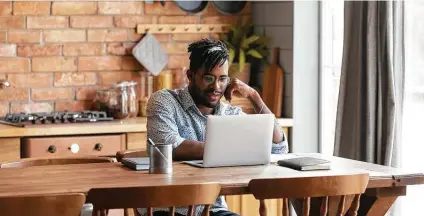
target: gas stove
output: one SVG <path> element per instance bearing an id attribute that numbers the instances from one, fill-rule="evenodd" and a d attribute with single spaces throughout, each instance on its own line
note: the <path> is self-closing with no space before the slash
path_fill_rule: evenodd
<path id="1" fill-rule="evenodd" d="M 108 116 L 106 112 L 98 111 L 81 111 L 75 112 L 63 111 L 61 112 L 53 112 L 45 113 L 47 112 L 33 113 L 19 113 L 7 114 L 4 119 L 0 121 L 0 123 L 6 124 L 10 125 L 23 127 L 27 124 L 48 124 L 69 123 L 86 122 L 90 122 L 109 121 L 114 119 Z"/>

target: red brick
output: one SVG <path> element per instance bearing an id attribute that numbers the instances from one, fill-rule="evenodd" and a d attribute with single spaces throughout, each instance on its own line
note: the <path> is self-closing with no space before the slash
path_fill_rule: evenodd
<path id="1" fill-rule="evenodd" d="M 172 69 L 173 68 L 178 68 L 189 67 L 189 56 L 187 55 L 170 55 L 169 57 L 168 64 L 168 68 Z"/>
<path id="2" fill-rule="evenodd" d="M 203 38 L 207 38 L 210 36 L 207 34 L 203 34 L 190 33 L 186 34 L 172 34 L 172 40 L 179 41 L 190 41 L 190 42 L 199 40 Z"/>
<path id="3" fill-rule="evenodd" d="M 11 57 L 16 56 L 16 44 L 0 44 L 0 57 Z"/>
<path id="4" fill-rule="evenodd" d="M 35 57 L 33 58 L 32 59 L 32 71 L 35 72 L 44 72 L 63 71 L 76 71 L 77 67 L 76 66 L 76 62 L 74 57 Z"/>
<path id="5" fill-rule="evenodd" d="M 8 80 L 10 83 L 11 87 L 16 88 L 40 88 L 51 87 L 52 85 L 52 74 L 50 73 L 27 73 L 23 74 L 9 74 L 8 76 Z"/>
<path id="6" fill-rule="evenodd" d="M 139 72 L 131 71 L 119 71 L 117 72 L 99 72 L 98 75 L 98 84 L 101 85 L 111 85 L 111 84 L 125 80 L 130 81 L 135 81 L 139 82 L 140 80 L 140 74 Z"/>
<path id="7" fill-rule="evenodd" d="M 37 56 L 56 56 L 61 55 L 61 45 L 56 45 L 50 44 L 48 45 L 19 45 L 17 48 L 17 55 L 20 56 L 26 57 Z"/>
<path id="8" fill-rule="evenodd" d="M 89 88 L 81 88 L 77 89 L 77 100 L 94 100 L 94 99 L 96 95 L 96 88 L 91 87 Z"/>
<path id="9" fill-rule="evenodd" d="M 72 2 L 53 2 L 52 7 L 52 14 L 55 15 L 83 15 L 96 14 L 97 10 L 97 2 L 76 2 L 78 3 Z"/>
<path id="10" fill-rule="evenodd" d="M 125 70 L 134 70 L 139 71 L 144 70 L 143 66 L 132 56 L 127 56 L 129 57 L 123 57 L 122 62 L 122 69 Z"/>
<path id="11" fill-rule="evenodd" d="M 5 117 L 7 113 L 8 114 L 9 112 L 9 104 L 7 103 L 0 103 L 0 117 Z"/>
<path id="12" fill-rule="evenodd" d="M 187 49 L 189 44 L 187 43 L 161 43 L 162 48 L 169 54 L 185 54 L 187 53 Z"/>
<path id="13" fill-rule="evenodd" d="M 115 16 L 114 19 L 114 23 L 116 27 L 121 28 L 136 28 L 137 24 L 156 24 L 157 22 L 157 17 L 151 16 Z"/>
<path id="14" fill-rule="evenodd" d="M 97 55 L 104 55 L 105 53 L 105 45 L 101 43 L 68 43 L 63 45 L 63 55 L 68 56 L 81 56 L 88 55 L 92 56 L 92 55 L 96 56 Z"/>
<path id="15" fill-rule="evenodd" d="M 0 91 L 0 101 L 19 101 L 28 100 L 29 98 L 29 91 L 28 89 L 20 88 L 5 88 Z"/>
<path id="16" fill-rule="evenodd" d="M 128 31 L 125 29 L 117 29 L 105 30 L 101 29 L 103 30 L 88 30 L 87 34 L 88 36 L 88 41 L 103 42 L 118 42 L 127 41 L 128 39 Z"/>
<path id="17" fill-rule="evenodd" d="M 41 31 L 37 30 L 29 30 L 25 31 L 9 31 L 8 34 L 8 42 L 11 43 L 15 43 L 19 44 L 24 43 L 40 43 L 41 39 Z"/>
<path id="18" fill-rule="evenodd" d="M 0 16 L 4 16 L 11 15 L 12 13 L 12 3 L 10 2 L 0 2 Z"/>
<path id="19" fill-rule="evenodd" d="M 79 57 L 78 60 L 78 71 L 88 71 L 107 70 L 120 70 L 121 68 L 122 62 L 122 58 L 117 56 L 95 56 L 93 57 Z"/>
<path id="20" fill-rule="evenodd" d="M 113 27 L 113 18 L 110 16 L 75 16 L 70 18 L 70 24 L 72 28 L 106 28 Z"/>
<path id="21" fill-rule="evenodd" d="M 37 1 L 29 2 L 20 2 L 16 1 L 13 5 L 13 14 L 16 15 L 46 15 L 50 14 L 50 2 L 35 2 Z"/>
<path id="22" fill-rule="evenodd" d="M 0 43 L 5 43 L 6 41 L 6 32 L 0 32 Z"/>
<path id="23" fill-rule="evenodd" d="M 43 38 L 45 42 L 81 42 L 85 41 L 86 37 L 86 33 L 85 30 L 46 30 L 48 31 L 43 31 Z"/>
<path id="24" fill-rule="evenodd" d="M 32 100 L 37 101 L 60 100 L 69 99 L 73 99 L 74 97 L 74 90 L 71 88 L 47 88 L 45 89 L 32 89 L 31 98 Z"/>
<path id="25" fill-rule="evenodd" d="M 165 6 L 163 6 L 157 1 L 156 1 L 152 4 L 146 4 L 144 5 L 145 9 L 145 14 L 165 15 L 184 15 L 188 14 L 179 8 L 174 2 L 170 1 L 166 1 L 166 2 Z"/>
<path id="26" fill-rule="evenodd" d="M 0 17 L 0 29 L 4 29 L 9 28 L 7 29 L 21 28 L 25 28 L 25 17 L 21 16 L 10 16 L 6 17 Z"/>
<path id="27" fill-rule="evenodd" d="M 89 101 L 57 101 L 55 106 L 55 110 L 58 111 L 80 111 L 91 110 L 92 108 L 92 102 L 91 100 Z"/>
<path id="28" fill-rule="evenodd" d="M 30 59 L 26 58 L 0 58 L 0 73 L 20 73 L 29 72 L 30 66 Z"/>
<path id="29" fill-rule="evenodd" d="M 239 17 L 237 16 L 212 16 L 208 17 L 203 17 L 201 21 L 202 24 L 236 24 L 238 20 Z"/>
<path id="30" fill-rule="evenodd" d="M 158 23 L 161 24 L 195 24 L 199 23 L 199 17 L 197 16 L 162 16 L 158 18 Z"/>
<path id="31" fill-rule="evenodd" d="M 54 86 L 78 86 L 95 85 L 97 80 L 97 78 L 96 73 L 90 72 L 86 72 L 82 73 L 55 73 L 54 76 Z"/>
<path id="32" fill-rule="evenodd" d="M 27 28 L 44 28 L 42 29 L 51 28 L 68 28 L 69 26 L 69 18 L 64 16 L 44 16 L 42 17 L 36 16 L 32 17 L 27 17 Z"/>
<path id="33" fill-rule="evenodd" d="M 143 14 L 143 2 L 138 2 L 134 1 L 134 2 L 127 1 L 125 2 L 99 2 L 99 9 L 98 13 L 101 14 Z"/>
<path id="34" fill-rule="evenodd" d="M 31 102 L 27 103 L 12 103 L 11 106 L 11 113 L 15 113 L 24 112 L 28 113 L 45 112 L 52 112 L 54 111 L 54 107 L 52 103 L 44 102 L 38 103 Z"/>
<path id="35" fill-rule="evenodd" d="M 109 43 L 107 47 L 107 53 L 111 55 L 130 55 L 132 54 L 132 50 L 136 44 L 137 43 Z"/>

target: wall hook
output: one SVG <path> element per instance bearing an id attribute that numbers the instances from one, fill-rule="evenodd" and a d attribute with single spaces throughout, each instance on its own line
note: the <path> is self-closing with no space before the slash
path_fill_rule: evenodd
<path id="1" fill-rule="evenodd" d="M 214 27 L 209 27 L 209 30 L 212 31 L 213 31 Z"/>

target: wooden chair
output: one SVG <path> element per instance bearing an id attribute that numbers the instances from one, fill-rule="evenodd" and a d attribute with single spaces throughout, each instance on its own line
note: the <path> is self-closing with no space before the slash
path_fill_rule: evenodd
<path id="1" fill-rule="evenodd" d="M 72 216 L 78 216 L 84 203 L 86 198 L 83 193 L 68 193 L 66 194 L 61 194 L 38 196 L 22 196 L 0 197 L 0 203 L 1 215 L 12 216 L 47 216 L 51 215 Z"/>
<path id="2" fill-rule="evenodd" d="M 87 198 L 94 206 L 93 215 L 102 215 L 105 209 L 128 208 L 135 208 L 134 215 L 140 215 L 136 209 L 137 208 L 147 208 L 148 214 L 149 216 L 153 216 L 153 208 L 170 208 L 170 215 L 174 215 L 175 211 L 175 207 L 189 206 L 189 211 L 188 216 L 194 216 L 194 206 L 199 205 L 204 205 L 205 207 L 202 215 L 209 216 L 210 207 L 216 200 L 219 195 L 221 187 L 219 183 L 207 183 L 203 184 L 174 185 L 162 186 L 131 187 L 123 188 L 97 188 L 91 189 L 88 193 Z"/>
<path id="3" fill-rule="evenodd" d="M 31 158 L 25 158 L 17 161 L 9 162 L 4 163 L 0 164 L 0 168 L 24 167 L 38 166 L 53 165 L 74 164 L 97 163 L 107 163 L 114 162 L 113 158 L 105 157 L 92 156 L 74 157 L 62 157 L 57 156 L 53 157 Z"/>
<path id="4" fill-rule="evenodd" d="M 140 157 L 150 157 L 145 149 L 131 149 L 129 150 L 118 151 L 116 154 L 116 158 L 119 163 L 123 158 Z"/>
<path id="5" fill-rule="evenodd" d="M 262 216 L 266 216 L 267 209 L 266 211 L 265 199 L 283 199 L 283 216 L 289 216 L 289 208 L 288 199 L 295 198 L 299 198 L 303 199 L 302 212 L 302 216 L 308 216 L 310 213 L 310 202 L 312 197 L 317 197 L 322 198 L 320 209 L 320 216 L 326 216 L 328 212 L 328 196 L 341 196 L 341 200 L 338 207 L 337 215 L 344 215 L 345 210 L 344 207 L 347 194 L 348 195 L 355 195 L 348 215 L 356 216 L 359 207 L 360 195 L 365 192 L 369 178 L 368 174 L 358 174 L 356 175 L 331 176 L 321 177 L 323 176 L 309 177 L 270 179 L 254 179 L 249 182 L 249 189 L 255 198 L 260 201 L 259 214 Z"/>

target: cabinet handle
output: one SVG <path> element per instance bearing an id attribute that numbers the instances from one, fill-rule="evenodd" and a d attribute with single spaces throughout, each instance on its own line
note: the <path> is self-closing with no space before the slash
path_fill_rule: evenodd
<path id="1" fill-rule="evenodd" d="M 100 151 L 102 150 L 103 146 L 101 143 L 97 143 L 95 146 L 95 150 Z"/>
<path id="2" fill-rule="evenodd" d="M 80 149 L 79 145 L 77 143 L 73 143 L 69 148 L 70 149 L 72 153 L 78 153 Z"/>
<path id="3" fill-rule="evenodd" d="M 55 153 L 56 151 L 56 147 L 53 145 L 52 145 L 48 147 L 48 151 L 51 153 Z"/>

